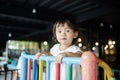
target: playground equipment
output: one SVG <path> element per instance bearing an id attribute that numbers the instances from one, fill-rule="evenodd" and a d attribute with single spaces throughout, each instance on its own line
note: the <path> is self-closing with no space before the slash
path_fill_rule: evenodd
<path id="1" fill-rule="evenodd" d="M 93 52 L 87 51 L 88 52 L 84 52 L 81 58 L 79 57 L 75 58 L 77 57 L 64 57 L 62 60 L 62 62 L 67 64 L 67 80 L 72 80 L 72 64 L 78 64 L 82 66 L 82 80 L 97 80 L 98 76 L 97 78 L 97 65 L 98 65 L 104 69 L 105 76 L 104 74 L 104 80 L 115 80 L 114 75 L 111 70 L 111 69 L 104 61 L 100 60 L 95 56 Z M 35 55 L 29 55 L 25 53 L 27 52 L 22 52 L 22 66 L 21 71 L 22 69 L 21 73 L 22 71 L 21 75 L 22 73 L 21 78 L 21 80 L 43 80 L 43 63 L 45 60 L 46 64 L 46 75 L 45 80 L 50 80 L 50 63 L 55 61 L 55 60 L 54 56 L 40 56 L 39 61 L 39 69 L 37 63 L 37 62 L 35 58 Z M 57 70 L 55 77 L 56 75 L 56 80 L 60 80 L 60 64 L 56 63 L 56 72 Z"/>
<path id="2" fill-rule="evenodd" d="M 112 74 L 112 69 L 110 68 L 108 64 L 106 64 L 103 60 L 99 60 L 99 62 L 98 67 L 99 65 L 102 69 L 103 67 L 104 73 L 104 80 L 116 80 L 113 73 Z"/>

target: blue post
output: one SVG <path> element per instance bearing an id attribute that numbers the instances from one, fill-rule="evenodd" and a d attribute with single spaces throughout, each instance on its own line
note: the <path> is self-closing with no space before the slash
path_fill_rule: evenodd
<path id="1" fill-rule="evenodd" d="M 21 72 L 22 76 L 21 74 L 21 80 L 27 80 L 27 62 L 28 58 L 27 60 L 22 54 L 21 59 L 22 59 L 21 66 Z"/>
<path id="2" fill-rule="evenodd" d="M 46 61 L 46 80 L 50 80 L 50 61 Z"/>
<path id="3" fill-rule="evenodd" d="M 36 80 L 36 73 L 37 67 L 37 63 L 35 59 L 33 59 L 33 69 L 32 76 L 32 80 Z"/>

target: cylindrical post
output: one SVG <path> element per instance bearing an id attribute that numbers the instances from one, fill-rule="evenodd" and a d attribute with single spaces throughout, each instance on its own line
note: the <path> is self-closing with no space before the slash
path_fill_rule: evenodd
<path id="1" fill-rule="evenodd" d="M 39 80 L 43 80 L 43 73 L 42 75 L 43 71 L 43 61 L 40 61 L 39 64 Z"/>
<path id="2" fill-rule="evenodd" d="M 28 77 L 27 80 L 31 80 L 31 60 L 29 58 L 28 63 L 28 70 L 27 74 L 28 72 L 27 77 Z"/>
<path id="3" fill-rule="evenodd" d="M 37 66 L 36 68 L 37 64 L 37 62 L 34 58 L 33 63 L 33 67 L 32 76 L 32 80 L 36 80 L 36 70 Z"/>
<path id="4" fill-rule="evenodd" d="M 36 80 L 40 79 L 39 78 L 39 68 L 37 64 L 36 69 Z"/>
<path id="5" fill-rule="evenodd" d="M 22 55 L 21 59 L 22 59 L 21 65 L 22 69 L 21 67 L 21 72 L 22 76 L 21 74 L 21 80 L 27 80 L 27 76 L 26 78 L 27 74 L 27 59 Z"/>
<path id="6" fill-rule="evenodd" d="M 87 51 L 83 53 L 81 61 L 82 71 L 82 80 L 97 80 L 97 67 L 98 59 L 93 52 L 89 51 Z"/>
<path id="7" fill-rule="evenodd" d="M 72 80 L 72 64 L 68 63 L 70 64 L 67 64 L 67 80 Z"/>
<path id="8" fill-rule="evenodd" d="M 60 80 L 60 64 L 58 63 L 56 63 L 56 80 Z"/>
<path id="9" fill-rule="evenodd" d="M 50 61 L 46 61 L 46 80 L 50 80 Z"/>

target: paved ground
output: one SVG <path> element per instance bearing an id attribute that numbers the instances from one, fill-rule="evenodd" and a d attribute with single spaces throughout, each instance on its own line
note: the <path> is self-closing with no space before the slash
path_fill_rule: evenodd
<path id="1" fill-rule="evenodd" d="M 19 80 L 21 79 L 17 79 L 17 77 L 14 73 L 12 78 L 11 79 L 11 75 L 10 71 L 7 75 L 6 80 Z M 0 74 L 0 80 L 5 80 L 5 74 L 6 73 L 2 72 Z"/>
<path id="2" fill-rule="evenodd" d="M 6 80 L 16 80 L 20 80 L 20 78 L 17 78 L 16 74 L 13 74 L 13 78 L 11 79 L 11 74 L 12 73 L 8 72 Z M 0 80 L 5 80 L 5 73 L 3 72 L 1 73 L 0 74 Z M 43 80 L 45 80 L 45 73 L 43 73 Z"/>

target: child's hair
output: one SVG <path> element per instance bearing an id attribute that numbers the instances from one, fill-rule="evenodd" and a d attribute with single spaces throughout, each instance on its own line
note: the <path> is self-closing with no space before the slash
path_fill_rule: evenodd
<path id="1" fill-rule="evenodd" d="M 59 27 L 60 25 L 64 25 L 66 22 L 68 26 L 75 32 L 79 32 L 79 29 L 74 22 L 73 20 L 73 22 L 69 20 L 66 18 L 60 18 L 58 19 L 57 19 L 53 27 L 53 35 L 52 39 L 56 42 L 58 42 L 56 38 L 56 27 Z M 75 38 L 73 41 L 73 44 L 76 40 Z"/>

